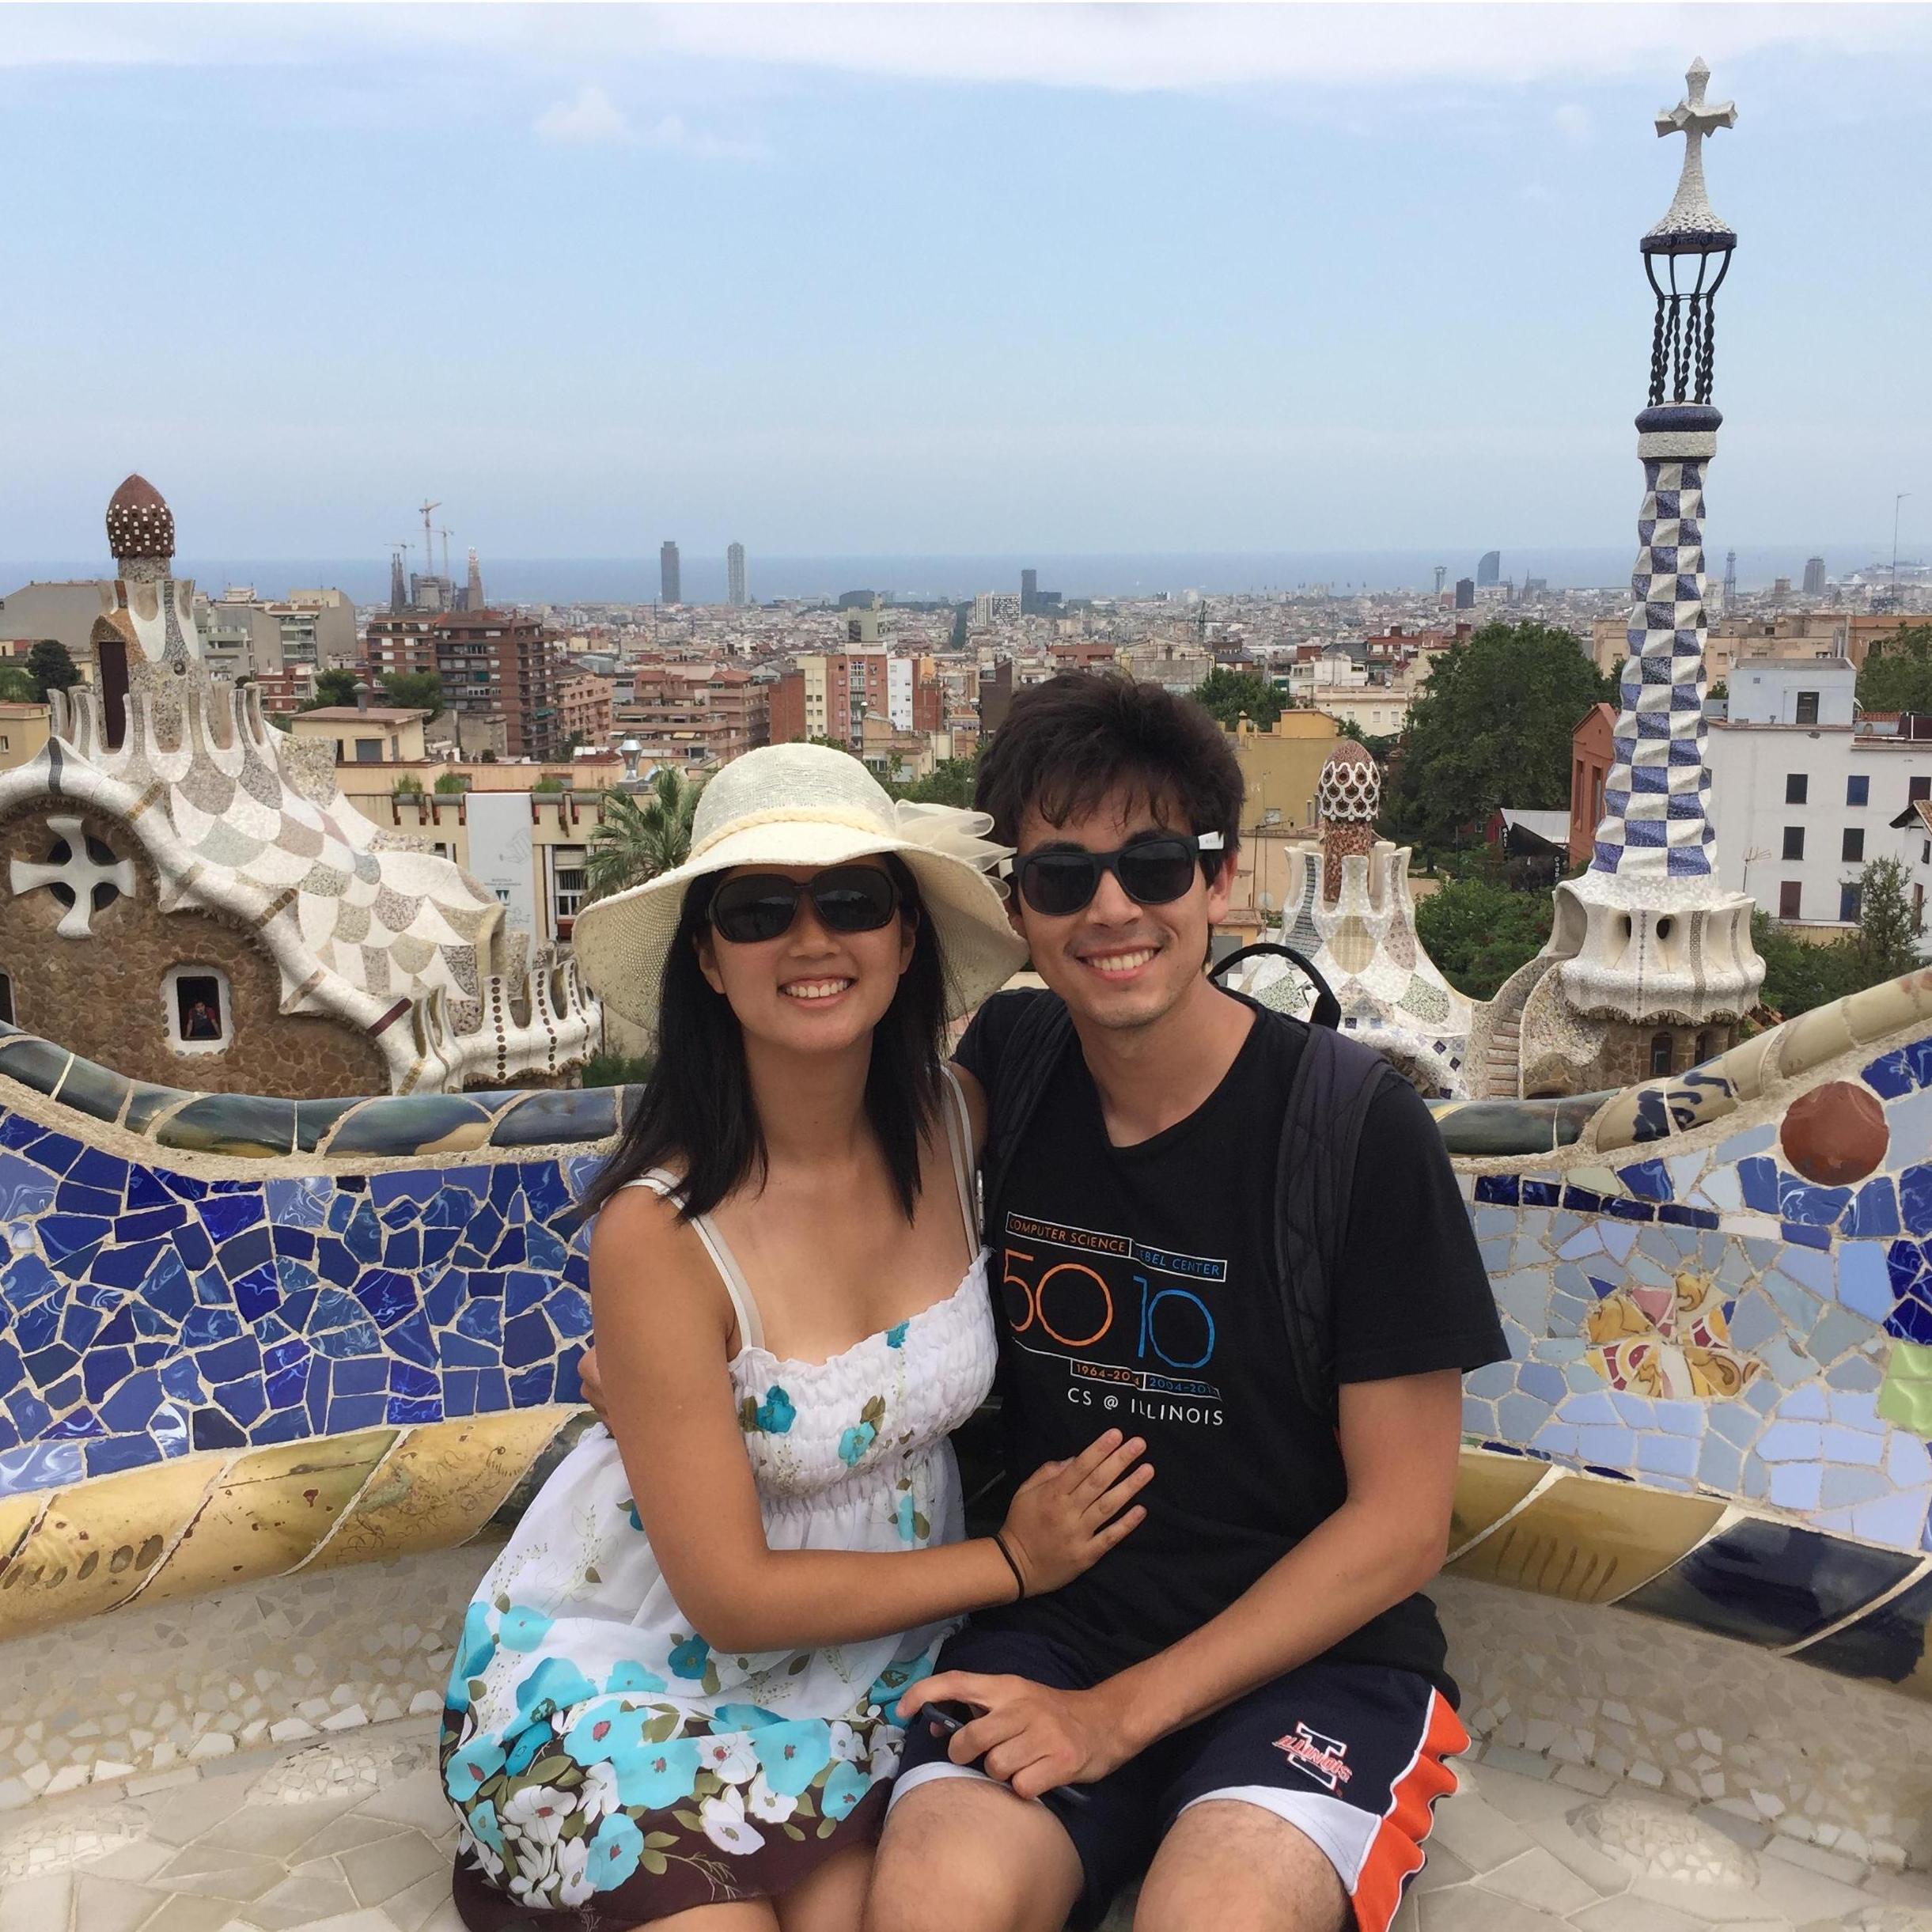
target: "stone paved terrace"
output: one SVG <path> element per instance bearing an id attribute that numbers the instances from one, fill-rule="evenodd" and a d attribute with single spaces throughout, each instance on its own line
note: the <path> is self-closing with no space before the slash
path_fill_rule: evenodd
<path id="1" fill-rule="evenodd" d="M 7 1815 L 0 1823 L 0 1932 L 461 1932 L 446 1886 L 454 1834 L 432 1763 L 430 1733 L 413 1718 L 313 1746 L 237 1755 L 205 1772 L 192 1767 L 112 1787 L 78 1790 Z M 1681 1801 L 1493 1746 L 1462 1761 L 1463 1790 L 1439 1809 L 1430 1864 L 1396 1922 L 1402 1932 L 1695 1932 L 1706 1926 L 1763 1932 L 1932 1932 L 1932 1877 L 1875 1869 L 1708 1806 L 1694 1811 Z M 1126 1932 L 1129 1914 L 1119 1910 L 1107 1932 Z"/>

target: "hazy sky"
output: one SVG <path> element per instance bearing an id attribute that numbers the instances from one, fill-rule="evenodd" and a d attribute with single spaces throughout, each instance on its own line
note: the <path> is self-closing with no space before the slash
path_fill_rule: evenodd
<path id="1" fill-rule="evenodd" d="M 754 555 L 1619 544 L 1631 530 L 1650 313 L 1636 241 L 1669 202 L 1683 143 L 1652 131 L 1700 51 L 1741 119 L 1706 150 L 1712 202 L 1743 240 L 1719 312 L 1717 400 L 1727 415 L 1710 494 L 1729 540 L 1890 544 L 1894 491 L 1904 489 L 1907 553 L 1932 547 L 1932 7 L 0 7 L 0 192 L 7 287 L 0 324 L 0 558 L 91 557 L 108 491 L 138 468 L 171 499 L 190 555 L 381 555 L 426 492 L 462 544 L 500 556 L 643 555 L 668 534 L 699 553 L 741 538 Z"/>

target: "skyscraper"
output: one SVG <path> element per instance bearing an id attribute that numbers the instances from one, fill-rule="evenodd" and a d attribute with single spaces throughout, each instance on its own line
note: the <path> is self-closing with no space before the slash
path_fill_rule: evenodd
<path id="1" fill-rule="evenodd" d="M 1021 609 L 1022 616 L 1033 614 L 1037 601 L 1037 570 L 1031 568 L 1023 569 L 1021 574 Z"/>
<path id="2" fill-rule="evenodd" d="M 1457 579 L 1455 587 L 1455 608 L 1459 610 L 1472 608 L 1474 605 L 1476 585 L 1474 580 L 1466 578 Z"/>
<path id="3" fill-rule="evenodd" d="M 1820 556 L 1815 556 L 1807 560 L 1804 570 L 1802 585 L 1805 595 L 1823 596 L 1826 589 L 1826 572 L 1825 560 Z"/>
<path id="4" fill-rule="evenodd" d="M 676 542 L 666 540 L 661 547 L 661 600 L 666 604 L 677 604 L 682 602 L 679 551 Z"/>
<path id="5" fill-rule="evenodd" d="M 733 542 L 727 548 L 727 603 L 733 608 L 744 608 L 748 602 L 746 590 L 745 552 L 742 543 Z"/>
<path id="6" fill-rule="evenodd" d="M 1475 582 L 1478 588 L 1497 586 L 1500 581 L 1500 554 L 1498 551 L 1493 550 L 1483 555 L 1479 561 Z"/>

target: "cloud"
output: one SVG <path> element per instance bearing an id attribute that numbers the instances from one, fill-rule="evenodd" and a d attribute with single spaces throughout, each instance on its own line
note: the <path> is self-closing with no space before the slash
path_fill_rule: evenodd
<path id="1" fill-rule="evenodd" d="M 627 119 L 601 87 L 585 83 L 571 100 L 555 104 L 538 117 L 532 130 L 543 140 L 567 145 L 631 145 L 638 138 Z"/>
<path id="2" fill-rule="evenodd" d="M 1695 51 L 1711 60 L 1721 95 L 1726 63 L 1763 50 L 1805 47 L 1843 54 L 1932 54 L 1932 9 L 1881 5 L 1012 5 L 415 6 L 298 7 L 9 6 L 0 66 L 313 64 L 428 47 L 444 59 L 512 65 L 524 73 L 608 72 L 612 66 L 813 69 L 881 78 L 1135 92 L 1275 86 L 1361 88 L 1600 81 L 1638 74 L 1676 76 Z"/>
<path id="3" fill-rule="evenodd" d="M 1593 138 L 1594 129 L 1593 118 L 1587 108 L 1578 103 L 1563 104 L 1555 109 L 1551 118 L 1559 131 L 1572 146 L 1580 147 L 1588 146 Z"/>
<path id="4" fill-rule="evenodd" d="M 659 119 L 645 136 L 650 145 L 664 150 L 685 153 L 699 159 L 761 159 L 769 152 L 761 143 L 717 135 L 689 127 L 680 116 L 669 113 Z"/>

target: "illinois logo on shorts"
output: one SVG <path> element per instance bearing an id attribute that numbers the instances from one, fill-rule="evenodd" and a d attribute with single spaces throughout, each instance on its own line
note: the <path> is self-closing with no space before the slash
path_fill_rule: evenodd
<path id="1" fill-rule="evenodd" d="M 1282 1751 L 1292 1765 L 1332 1794 L 1350 1781 L 1354 1773 L 1346 1762 L 1347 1744 L 1313 1730 L 1307 1724 L 1297 1721 L 1294 1733 L 1275 1740 L 1276 1748 Z"/>

